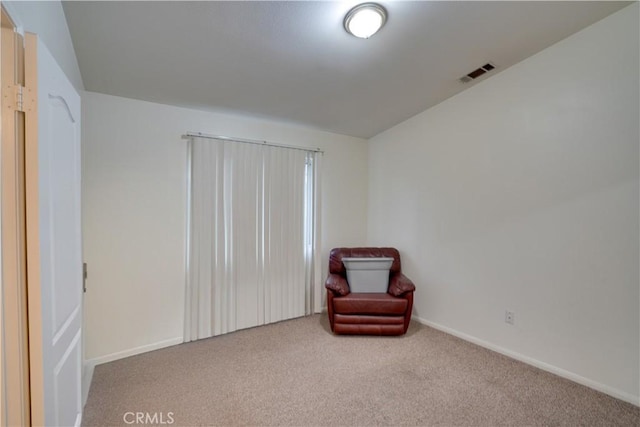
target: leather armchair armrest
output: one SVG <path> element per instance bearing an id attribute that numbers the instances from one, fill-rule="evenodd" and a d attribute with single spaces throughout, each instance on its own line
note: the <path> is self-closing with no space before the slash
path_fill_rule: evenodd
<path id="1" fill-rule="evenodd" d="M 389 284 L 388 293 L 392 295 L 397 297 L 402 295 L 406 293 L 415 291 L 415 286 L 411 280 L 402 274 L 400 273 L 391 277 Z"/>
<path id="2" fill-rule="evenodd" d="M 325 285 L 326 288 L 342 296 L 349 294 L 350 292 L 349 286 L 345 278 L 337 274 L 329 274 L 326 280 Z"/>

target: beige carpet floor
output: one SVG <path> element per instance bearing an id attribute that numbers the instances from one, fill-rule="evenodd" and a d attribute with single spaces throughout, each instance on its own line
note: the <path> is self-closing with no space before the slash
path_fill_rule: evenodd
<path id="1" fill-rule="evenodd" d="M 83 424 L 87 426 L 129 425 L 138 411 L 149 416 L 143 420 L 180 426 L 220 425 L 368 426 L 372 425 L 521 426 L 539 425 L 604 426 L 640 426 L 640 408 L 420 324 L 414 321 L 404 337 L 353 337 L 332 335 L 325 315 L 315 315 L 164 349 L 97 366 L 84 412 Z"/>

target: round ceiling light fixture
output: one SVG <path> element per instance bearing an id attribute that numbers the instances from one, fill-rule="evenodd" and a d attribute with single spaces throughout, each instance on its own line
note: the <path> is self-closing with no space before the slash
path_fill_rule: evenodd
<path id="1" fill-rule="evenodd" d="M 380 30 L 387 20 L 387 13 L 384 7 L 376 3 L 363 3 L 352 8 L 346 15 L 344 21 L 345 30 L 349 33 L 357 37 L 366 39 L 370 37 Z"/>

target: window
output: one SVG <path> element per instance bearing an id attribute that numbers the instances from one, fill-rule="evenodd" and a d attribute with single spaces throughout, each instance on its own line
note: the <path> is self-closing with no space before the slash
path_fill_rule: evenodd
<path id="1" fill-rule="evenodd" d="M 317 209 L 316 160 L 318 153 L 305 150 L 208 138 L 193 137 L 190 142 L 190 188 L 185 331 L 185 342 L 232 331 L 310 314 L 313 309 L 313 287 L 317 250 Z"/>

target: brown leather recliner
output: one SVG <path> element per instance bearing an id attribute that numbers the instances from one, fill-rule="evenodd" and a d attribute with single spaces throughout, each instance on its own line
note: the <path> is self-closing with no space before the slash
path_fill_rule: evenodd
<path id="1" fill-rule="evenodd" d="M 401 335 L 407 332 L 411 317 L 415 287 L 411 280 L 402 274 L 400 256 L 396 248 L 362 247 L 364 248 L 335 248 L 331 250 L 329 261 L 329 274 L 325 284 L 327 291 L 327 305 L 329 318 L 332 331 L 337 334 L 394 335 Z M 342 261 L 342 257 L 390 257 L 394 259 L 390 271 L 389 285 L 387 293 L 351 293 L 346 276 L 346 270 Z"/>

